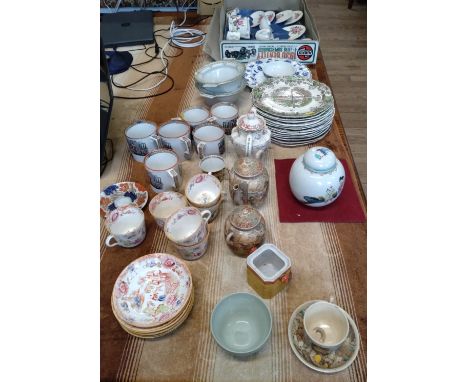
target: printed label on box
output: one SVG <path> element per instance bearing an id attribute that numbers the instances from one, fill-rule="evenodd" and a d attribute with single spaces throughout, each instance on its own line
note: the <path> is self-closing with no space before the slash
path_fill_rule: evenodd
<path id="1" fill-rule="evenodd" d="M 265 59 L 269 58 L 288 59 L 296 60 L 300 62 L 311 64 L 316 62 L 318 50 L 318 41 L 309 41 L 287 42 L 283 41 L 263 43 L 247 43 L 249 42 L 235 43 L 230 42 L 228 43 L 222 41 L 220 45 L 221 51 L 222 59 L 226 59 L 233 58 L 242 62 L 247 62 L 256 59 Z"/>

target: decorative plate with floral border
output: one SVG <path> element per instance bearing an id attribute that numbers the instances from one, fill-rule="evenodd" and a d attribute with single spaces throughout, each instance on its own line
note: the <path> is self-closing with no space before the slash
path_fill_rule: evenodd
<path id="1" fill-rule="evenodd" d="M 148 198 L 148 193 L 144 186 L 136 182 L 121 182 L 110 185 L 103 190 L 100 195 L 100 207 L 104 216 L 109 212 L 114 210 L 118 207 L 124 206 L 130 204 L 134 204 L 141 208 L 142 208 L 146 205 Z"/>
<path id="2" fill-rule="evenodd" d="M 168 322 L 180 314 L 189 299 L 192 287 L 192 280 L 190 272 L 185 263 L 173 255 L 160 253 L 155 253 L 138 258 L 127 266 L 118 277 L 113 288 L 112 302 L 119 319 L 136 327 L 145 328 L 159 326 Z"/>
<path id="3" fill-rule="evenodd" d="M 325 84 L 315 80 L 291 76 L 284 77 L 269 78 L 260 85 L 253 89 L 251 95 L 254 106 L 263 111 L 275 116 L 284 117 L 303 118 L 317 115 L 322 112 L 333 107 L 334 103 L 334 99 L 330 88 Z"/>
<path id="4" fill-rule="evenodd" d="M 350 330 L 348 336 L 344 342 L 338 349 L 331 351 L 326 350 L 313 344 L 305 332 L 303 324 L 304 311 L 311 305 L 319 300 L 313 300 L 300 305 L 294 312 L 289 320 L 288 331 L 288 336 L 291 347 L 294 353 L 303 364 L 312 369 L 319 372 L 329 374 L 336 373 L 344 370 L 352 364 L 358 354 L 360 343 L 360 336 L 354 321 L 347 312 L 340 308 L 347 318 L 350 325 Z"/>
<path id="5" fill-rule="evenodd" d="M 288 60 L 290 59 L 283 60 L 270 58 L 263 60 L 256 60 L 248 62 L 245 70 L 244 77 L 247 82 L 248 86 L 253 89 L 265 81 L 268 78 L 264 75 L 262 65 L 275 61 L 284 61 L 290 63 L 294 66 L 295 71 L 294 76 L 311 79 L 311 74 L 306 65 L 294 60 Z"/>

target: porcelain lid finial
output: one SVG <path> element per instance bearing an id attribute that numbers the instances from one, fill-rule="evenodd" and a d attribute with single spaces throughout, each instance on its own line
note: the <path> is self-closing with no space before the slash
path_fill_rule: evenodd
<path id="1" fill-rule="evenodd" d="M 334 153 L 329 149 L 325 147 L 320 146 L 316 146 L 311 148 L 304 154 L 303 161 L 305 167 L 311 171 L 320 172 L 327 172 L 335 168 L 336 164 L 336 157 Z"/>
<path id="2" fill-rule="evenodd" d="M 255 107 L 252 107 L 247 114 L 243 115 L 239 118 L 239 124 L 238 122 L 239 127 L 245 130 L 255 131 L 258 130 L 264 129 L 266 125 L 264 118 L 258 115 Z"/>

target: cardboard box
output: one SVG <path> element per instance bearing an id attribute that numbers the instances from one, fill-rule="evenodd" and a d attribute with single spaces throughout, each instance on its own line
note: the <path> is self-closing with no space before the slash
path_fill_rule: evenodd
<path id="1" fill-rule="evenodd" d="M 223 4 L 223 0 L 198 0 L 197 3 L 197 13 L 201 15 L 213 15 L 216 6 L 220 6 Z"/>
<path id="2" fill-rule="evenodd" d="M 312 64 L 316 63 L 319 46 L 319 36 L 316 26 L 304 0 L 224 0 L 224 4 L 215 8 L 210 26 L 207 34 L 207 38 L 203 51 L 216 60 L 234 58 L 241 62 L 247 62 L 255 59 L 278 58 L 286 58 L 296 60 L 308 64 Z M 237 7 L 241 9 L 264 10 L 262 11 L 272 10 L 276 12 L 289 9 L 303 11 L 303 17 L 299 22 L 306 27 L 305 39 L 289 40 L 270 40 L 264 41 L 243 39 L 234 41 L 228 40 L 224 40 L 224 36 L 226 17 L 226 11 Z"/>

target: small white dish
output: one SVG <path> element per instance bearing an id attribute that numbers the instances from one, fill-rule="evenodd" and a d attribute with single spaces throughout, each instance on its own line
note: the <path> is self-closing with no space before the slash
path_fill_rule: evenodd
<path id="1" fill-rule="evenodd" d="M 262 11 L 256 11 L 251 14 L 250 17 L 252 20 L 252 22 L 251 27 L 255 27 L 259 25 L 261 17 L 266 13 Z"/>
<path id="2" fill-rule="evenodd" d="M 274 77 L 291 76 L 295 74 L 296 69 L 293 64 L 289 61 L 281 60 L 271 61 L 266 63 L 262 65 L 263 73 L 268 77 Z"/>
<path id="3" fill-rule="evenodd" d="M 255 37 L 256 40 L 260 40 L 263 41 L 268 40 L 272 40 L 273 38 L 273 34 L 271 30 L 272 29 L 260 29 L 260 30 L 256 32 Z"/>
<path id="4" fill-rule="evenodd" d="M 303 12 L 298 10 L 297 11 L 293 11 L 293 13 L 292 17 L 288 20 L 286 21 L 284 25 L 289 25 L 294 23 L 300 20 L 303 16 Z"/>
<path id="5" fill-rule="evenodd" d="M 293 15 L 293 11 L 291 10 L 286 10 L 276 14 L 276 24 L 282 23 L 290 19 Z"/>
<path id="6" fill-rule="evenodd" d="M 275 17 L 275 12 L 273 11 L 268 11 L 264 13 L 264 16 L 268 19 L 270 23 L 272 23 Z"/>
<path id="7" fill-rule="evenodd" d="M 291 25 L 293 26 L 288 26 L 283 28 L 283 30 L 287 31 L 289 35 L 288 41 L 289 40 L 294 40 L 300 37 L 305 33 L 306 29 L 306 27 L 302 25 Z"/>

